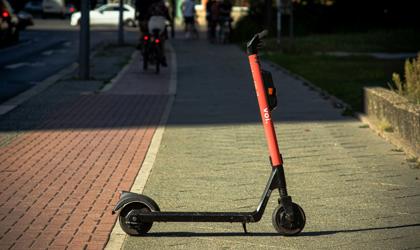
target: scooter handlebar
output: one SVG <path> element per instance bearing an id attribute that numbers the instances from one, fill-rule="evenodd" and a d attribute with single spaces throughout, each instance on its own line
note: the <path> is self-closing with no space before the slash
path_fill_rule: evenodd
<path id="1" fill-rule="evenodd" d="M 265 30 L 261 31 L 261 32 L 257 34 L 259 38 L 260 39 L 261 39 L 268 35 L 268 30 Z"/>
<path id="2" fill-rule="evenodd" d="M 262 44 L 262 38 L 263 38 L 268 35 L 268 31 L 266 30 L 264 30 L 259 33 L 255 34 L 253 38 L 247 43 L 247 51 L 248 55 L 256 54 L 258 53 L 258 49 L 261 48 Z"/>

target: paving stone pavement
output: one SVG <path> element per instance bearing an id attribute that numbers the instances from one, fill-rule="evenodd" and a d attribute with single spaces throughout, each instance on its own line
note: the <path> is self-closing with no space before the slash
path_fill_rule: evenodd
<path id="1" fill-rule="evenodd" d="M 132 63 L 107 92 L 97 92 L 102 86 L 102 81 L 77 81 L 70 78 L 57 84 L 12 112 L 1 118 L 0 171 L 0 249 L 103 249 L 116 220 L 116 216 L 111 216 L 112 209 L 118 198 L 118 191 L 130 188 L 139 170 L 168 98 L 166 94 L 169 82 L 170 69 L 162 69 L 160 76 L 140 70 L 139 58 L 137 54 Z M 105 52 L 107 62 L 102 58 L 93 63 L 92 73 L 95 79 L 106 80 L 120 70 L 126 56 L 133 52 L 133 46 L 117 52 L 116 60 L 112 61 L 112 53 Z M 144 84 L 156 84 L 153 93 L 140 90 Z"/>
<path id="2" fill-rule="evenodd" d="M 284 157 L 286 175 L 289 191 L 295 201 L 303 207 L 307 216 L 307 224 L 303 232 L 297 237 L 285 237 L 277 235 L 271 223 L 271 213 L 277 205 L 277 198 L 274 192 L 262 220 L 258 223 L 248 225 L 249 234 L 244 234 L 240 224 L 217 223 L 155 223 L 146 237 L 126 237 L 123 249 L 420 249 L 420 171 L 406 161 L 404 153 L 382 139 L 355 118 L 341 116 L 341 110 L 333 108 L 330 102 L 280 70 L 264 62 L 264 67 L 272 71 L 278 94 L 279 104 L 273 114 L 281 151 Z M 163 211 L 253 211 L 257 205 L 270 173 L 267 148 L 257 107 L 256 99 L 246 54 L 233 45 L 212 45 L 203 40 L 177 40 L 173 43 L 177 53 L 178 65 L 178 82 L 177 93 L 156 160 L 143 193 L 153 198 Z"/>

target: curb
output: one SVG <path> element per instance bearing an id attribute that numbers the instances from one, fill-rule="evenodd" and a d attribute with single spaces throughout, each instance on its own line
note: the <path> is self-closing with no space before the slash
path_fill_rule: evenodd
<path id="1" fill-rule="evenodd" d="M 177 87 L 177 66 L 176 55 L 175 51 L 169 42 L 167 46 L 171 54 L 171 71 L 168 94 L 169 98 L 159 123 L 155 132 L 152 139 L 144 160 L 137 175 L 133 185 L 130 191 L 137 193 L 142 193 L 147 182 L 148 178 L 150 174 L 156 158 L 162 139 L 163 135 L 170 112 L 172 108 L 176 93 Z M 121 228 L 118 223 L 116 223 L 111 233 L 108 241 L 104 249 L 109 250 L 118 250 L 122 248 L 127 236 L 125 232 Z"/>
<path id="2" fill-rule="evenodd" d="M 270 66 L 279 70 L 283 73 L 287 74 L 292 77 L 302 82 L 302 84 L 308 87 L 308 88 L 317 92 L 324 98 L 330 99 L 331 103 L 335 108 L 344 110 L 347 109 L 352 110 L 351 106 L 340 99 L 331 94 L 310 82 L 310 81 L 297 74 L 294 73 L 281 66 L 270 61 L 264 60 L 266 64 L 270 65 Z"/>
<path id="3" fill-rule="evenodd" d="M 129 67 L 133 62 L 138 55 L 139 53 L 137 50 L 133 52 L 129 61 L 123 68 L 115 77 L 111 79 L 109 83 L 105 84 L 99 92 L 100 93 L 106 92 L 110 90 L 114 85 L 125 73 L 129 68 Z"/>

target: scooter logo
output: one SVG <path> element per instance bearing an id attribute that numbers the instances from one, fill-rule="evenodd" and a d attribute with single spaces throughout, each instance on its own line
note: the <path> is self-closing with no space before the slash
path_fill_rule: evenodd
<path id="1" fill-rule="evenodd" d="M 268 123 L 271 119 L 270 114 L 268 108 L 264 108 L 264 116 L 263 114 L 265 123 Z"/>
<path id="2" fill-rule="evenodd" d="M 257 84 L 255 80 L 254 82 L 254 86 L 257 91 Z M 256 91 L 256 96 L 259 97 L 259 93 L 260 92 Z"/>

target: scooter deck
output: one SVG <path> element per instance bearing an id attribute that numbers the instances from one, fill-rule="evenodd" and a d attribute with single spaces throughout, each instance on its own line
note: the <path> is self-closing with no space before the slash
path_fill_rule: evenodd
<path id="1" fill-rule="evenodd" d="M 256 212 L 149 212 L 147 213 L 138 213 L 137 215 L 141 221 L 148 222 L 240 222 L 244 223 L 249 222 L 254 222 L 254 216 Z"/>

